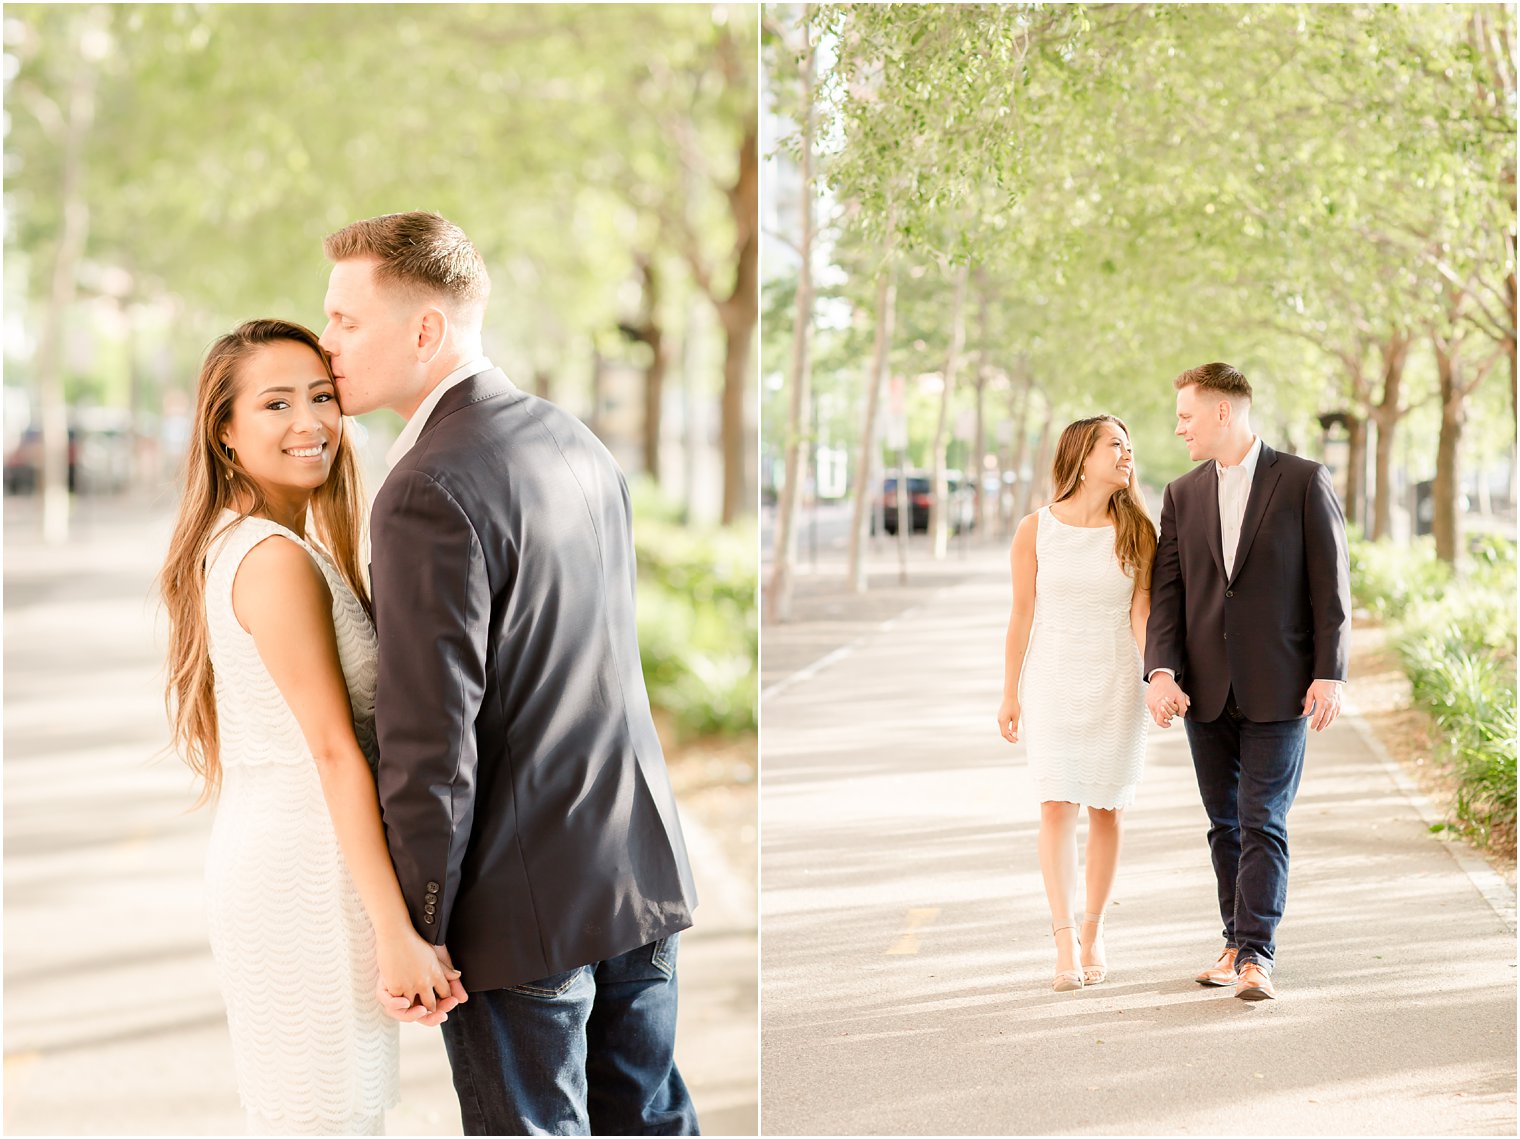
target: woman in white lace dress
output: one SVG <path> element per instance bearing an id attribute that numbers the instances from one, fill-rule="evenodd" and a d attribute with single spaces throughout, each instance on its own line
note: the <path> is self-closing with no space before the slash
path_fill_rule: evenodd
<path id="1" fill-rule="evenodd" d="M 1101 415 L 1072 423 L 1061 434 L 1053 466 L 1054 501 L 1020 521 L 1011 549 L 1013 599 L 1005 646 L 1005 682 L 997 723 L 1005 739 L 1016 744 L 1022 730 L 1041 805 L 1039 855 L 1057 950 L 1056 992 L 1074 991 L 1106 979 L 1103 924 L 1117 869 L 1124 809 L 1132 803 L 1142 769 L 1146 719 L 1141 676 L 1151 568 L 1158 539 L 1137 485 L 1127 426 L 1114 416 Z M 1081 806 L 1088 808 L 1084 910 L 1076 923 L 1077 828 Z"/>
<path id="2" fill-rule="evenodd" d="M 384 1110 L 397 1101 L 397 1019 L 439 1021 L 462 995 L 456 976 L 412 928 L 387 852 L 374 780 L 375 640 L 360 563 L 361 498 L 353 449 L 347 439 L 330 368 L 313 332 L 285 321 L 248 321 L 213 344 L 201 369 L 183 500 L 161 582 L 170 618 L 169 694 L 176 742 L 204 784 L 203 800 L 218 801 L 206 865 L 209 927 L 228 1017 L 239 1090 L 252 1133 L 371 1134 L 383 1132 Z"/>

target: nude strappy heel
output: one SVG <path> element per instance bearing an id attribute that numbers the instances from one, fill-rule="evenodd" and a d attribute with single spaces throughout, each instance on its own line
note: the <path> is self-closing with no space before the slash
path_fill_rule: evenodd
<path id="1" fill-rule="evenodd" d="M 1084 984 L 1089 985 L 1094 985 L 1102 982 L 1106 979 L 1108 970 L 1106 960 L 1101 958 L 1093 964 L 1082 964 L 1082 973 Z M 1106 914 L 1084 913 L 1080 915 L 1083 924 L 1093 924 L 1097 926 L 1099 938 L 1101 936 Z M 1098 937 L 1092 940 L 1096 944 Z"/>
<path id="2" fill-rule="evenodd" d="M 1083 974 L 1077 970 L 1058 971 L 1055 975 L 1052 987 L 1055 992 L 1069 992 L 1078 991 L 1083 988 Z M 1076 923 L 1069 921 L 1063 925 L 1053 925 L 1052 930 L 1053 937 L 1066 929 L 1072 929 L 1074 933 L 1078 930 Z"/>

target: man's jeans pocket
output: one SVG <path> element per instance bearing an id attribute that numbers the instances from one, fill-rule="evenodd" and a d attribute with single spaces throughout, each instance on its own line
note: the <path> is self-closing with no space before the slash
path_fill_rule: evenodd
<path id="1" fill-rule="evenodd" d="M 570 970 L 554 974 L 539 980 L 508 988 L 508 991 L 523 995 L 545 999 L 551 999 L 563 996 L 575 983 L 586 970 L 587 966 L 579 966 Z"/>
<path id="2" fill-rule="evenodd" d="M 651 952 L 651 965 L 668 979 L 673 975 L 676 966 L 679 932 L 652 943 Z"/>

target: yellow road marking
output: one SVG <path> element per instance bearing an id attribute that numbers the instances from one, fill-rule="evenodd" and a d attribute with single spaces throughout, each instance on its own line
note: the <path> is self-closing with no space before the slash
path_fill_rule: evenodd
<path id="1" fill-rule="evenodd" d="M 916 955 L 919 950 L 918 930 L 932 922 L 940 913 L 939 907 L 915 907 L 907 910 L 906 929 L 886 952 L 889 955 Z"/>

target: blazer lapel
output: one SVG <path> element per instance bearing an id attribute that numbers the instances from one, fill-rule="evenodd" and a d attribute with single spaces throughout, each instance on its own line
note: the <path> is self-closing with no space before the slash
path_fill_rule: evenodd
<path id="1" fill-rule="evenodd" d="M 1265 512 L 1266 507 L 1281 477 L 1281 472 L 1277 468 L 1277 453 L 1263 442 L 1242 522 L 1231 581 L 1238 575 L 1248 555 L 1254 538 Z"/>
<path id="2" fill-rule="evenodd" d="M 1201 513 L 1208 546 L 1221 578 L 1225 577 L 1218 495 L 1218 476 L 1213 460 L 1208 460 L 1204 468 L 1200 468 L 1199 491 L 1203 500 Z"/>

